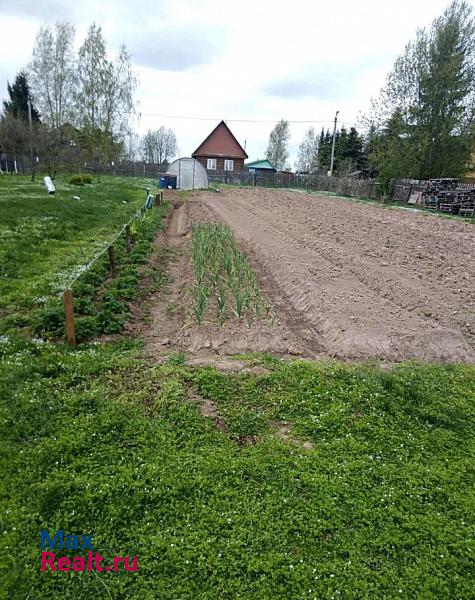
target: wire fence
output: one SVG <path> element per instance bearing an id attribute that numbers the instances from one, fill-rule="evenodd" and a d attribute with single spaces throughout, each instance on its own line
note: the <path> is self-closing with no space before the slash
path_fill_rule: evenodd
<path id="1" fill-rule="evenodd" d="M 329 176 L 325 173 L 309 174 L 286 172 L 270 172 L 246 169 L 242 172 L 224 171 L 208 171 L 208 180 L 211 185 L 225 184 L 256 187 L 301 189 L 316 192 L 326 192 L 342 196 L 390 202 L 415 204 L 425 208 L 468 217 L 475 217 L 475 182 L 447 178 L 443 179 L 425 180 L 402 178 L 394 179 L 387 183 L 383 183 L 376 179 L 361 178 L 362 173 L 357 176 Z M 134 177 L 157 178 L 166 173 L 168 163 L 152 164 L 136 161 L 82 163 L 64 160 L 59 164 L 61 172 L 86 172 L 97 176 L 102 175 Z M 30 173 L 30 163 L 23 157 L 6 159 L 4 155 L 0 160 L 1 173 Z M 40 161 L 36 166 L 38 171 L 44 171 L 47 164 Z"/>
<path id="2" fill-rule="evenodd" d="M 75 283 L 91 269 L 95 263 L 107 253 L 108 257 L 108 263 L 110 276 L 114 278 L 117 273 L 117 267 L 114 248 L 114 244 L 122 237 L 124 237 L 125 250 L 127 254 L 131 252 L 134 243 L 131 232 L 131 225 L 136 221 L 143 222 L 147 209 L 163 204 L 163 192 L 159 191 L 155 197 L 148 195 L 146 201 L 119 230 L 112 238 L 105 242 L 104 246 L 89 259 L 75 276 L 64 285 L 62 289 L 64 304 L 66 339 L 69 344 L 75 346 L 76 344 L 74 301 L 72 289 Z"/>
<path id="3" fill-rule="evenodd" d="M 33 170 L 37 173 L 60 173 L 64 174 L 87 173 L 94 175 L 104 175 L 132 177 L 157 178 L 167 170 L 168 163 L 148 163 L 141 161 L 131 161 L 127 160 L 103 162 L 86 162 L 62 157 L 52 161 L 39 157 L 33 162 L 33 168 L 29 157 L 21 155 L 13 157 L 8 157 L 5 155 L 0 155 L 0 175 L 31 175 Z"/>

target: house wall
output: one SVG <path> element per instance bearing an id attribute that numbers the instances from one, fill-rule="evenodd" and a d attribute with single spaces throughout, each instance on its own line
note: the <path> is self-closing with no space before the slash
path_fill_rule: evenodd
<path id="1" fill-rule="evenodd" d="M 229 159 L 224 157 L 216 157 L 216 171 L 212 170 L 207 171 L 207 159 L 215 157 L 207 157 L 195 156 L 196 160 L 201 164 L 210 175 L 215 174 L 222 173 L 224 170 L 224 161 Z M 244 159 L 234 158 L 229 158 L 234 161 L 234 168 L 232 173 L 240 173 L 244 171 Z"/>

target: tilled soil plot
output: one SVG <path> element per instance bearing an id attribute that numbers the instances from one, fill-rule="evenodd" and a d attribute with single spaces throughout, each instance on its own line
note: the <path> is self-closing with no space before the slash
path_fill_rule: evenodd
<path id="1" fill-rule="evenodd" d="M 215 217 L 228 223 L 256 268 L 265 288 L 270 289 L 281 299 L 279 306 L 285 306 L 286 322 L 294 332 L 304 331 L 308 339 L 301 340 L 303 346 L 333 356 L 351 359 L 381 358 L 387 360 L 418 359 L 436 361 L 458 361 L 475 362 L 475 238 L 473 224 L 440 218 L 429 214 L 289 191 L 238 189 L 215 194 L 208 193 L 197 196 L 197 201 L 212 212 Z"/>
<path id="2" fill-rule="evenodd" d="M 146 302 L 150 307 L 151 324 L 144 322 L 139 309 L 127 326 L 128 331 L 140 335 L 145 339 L 147 352 L 156 357 L 161 354 L 182 350 L 195 355 L 234 355 L 251 351 L 260 352 L 268 351 L 278 355 L 316 356 L 310 343 L 307 347 L 298 331 L 290 330 L 281 314 L 279 319 L 274 310 L 267 316 L 251 322 L 230 315 L 224 325 L 220 326 L 212 313 L 206 315 L 204 323 L 198 326 L 193 316 L 193 299 L 190 291 L 194 281 L 194 274 L 191 262 L 191 223 L 202 221 L 215 221 L 212 211 L 200 201 L 201 195 L 193 195 L 190 201 L 176 202 L 170 214 L 166 230 L 158 236 L 156 243 L 158 247 L 166 248 L 171 255 L 167 268 L 170 279 L 169 288 L 153 294 Z M 274 306 L 272 295 L 273 290 L 269 290 L 271 303 Z"/>
<path id="3" fill-rule="evenodd" d="M 218 193 L 195 193 L 173 211 L 166 232 L 156 242 L 171 248 L 175 255 L 169 266 L 173 282 L 169 293 L 152 299 L 152 323 L 143 331 L 149 351 L 180 349 L 193 353 L 235 354 L 251 350 L 315 357 L 329 356 L 352 360 L 379 358 L 390 362 L 408 359 L 475 362 L 475 276 L 473 264 L 475 242 L 473 225 L 421 213 L 290 191 L 235 189 Z M 190 259 L 190 226 L 193 221 L 220 220 L 231 226 L 243 252 L 248 256 L 266 296 L 273 307 L 273 319 L 250 324 L 232 320 L 221 327 L 211 321 L 199 326 L 191 319 L 189 288 L 194 280 Z"/>

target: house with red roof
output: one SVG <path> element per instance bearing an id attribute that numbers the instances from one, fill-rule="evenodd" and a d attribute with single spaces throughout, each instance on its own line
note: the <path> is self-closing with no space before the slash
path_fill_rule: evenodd
<path id="1" fill-rule="evenodd" d="M 224 121 L 221 121 L 193 153 L 192 157 L 196 159 L 207 170 L 208 176 L 219 175 L 235 175 L 240 176 L 244 169 L 244 161 L 248 156 L 231 131 Z"/>

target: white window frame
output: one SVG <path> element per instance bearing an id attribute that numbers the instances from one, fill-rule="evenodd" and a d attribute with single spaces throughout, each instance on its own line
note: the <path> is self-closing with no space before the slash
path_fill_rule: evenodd
<path id="1" fill-rule="evenodd" d="M 233 171 L 234 169 L 234 160 L 230 159 L 225 159 L 224 162 L 224 170 L 227 171 Z"/>
<path id="2" fill-rule="evenodd" d="M 216 170 L 217 166 L 216 167 L 217 159 L 215 158 L 208 158 L 207 161 L 207 170 Z"/>

